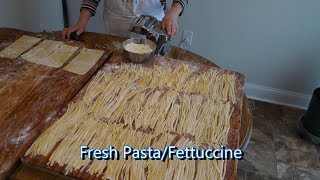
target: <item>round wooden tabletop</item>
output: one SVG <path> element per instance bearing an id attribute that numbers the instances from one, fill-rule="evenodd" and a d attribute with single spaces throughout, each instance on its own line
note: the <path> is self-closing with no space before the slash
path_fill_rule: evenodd
<path id="1" fill-rule="evenodd" d="M 244 94 L 242 109 L 241 122 L 239 146 L 242 150 L 245 150 L 247 146 L 251 136 L 252 128 L 252 115 L 248 100 Z M 64 178 L 60 176 L 41 172 L 37 169 L 31 168 L 26 165 L 22 165 L 14 169 L 10 177 L 13 179 L 42 179 L 46 178 L 53 179 L 60 179 Z M 191 59 L 202 63 L 210 66 L 219 67 L 211 61 L 192 52 L 179 48 L 173 46 L 169 48 L 169 52 L 165 56 L 176 59 L 183 60 L 187 61 Z M 86 41 L 97 44 L 108 46 L 107 42 L 123 42 L 126 38 L 121 37 L 104 35 L 100 34 L 92 33 L 85 33 L 82 38 Z M 121 43 L 117 44 L 121 46 Z"/>

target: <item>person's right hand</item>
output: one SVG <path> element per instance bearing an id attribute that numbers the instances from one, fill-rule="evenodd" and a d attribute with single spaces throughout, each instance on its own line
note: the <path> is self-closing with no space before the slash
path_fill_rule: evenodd
<path id="1" fill-rule="evenodd" d="M 86 25 L 81 24 L 79 23 L 78 23 L 74 25 L 69 27 L 70 28 L 65 28 L 62 32 L 62 38 L 65 39 L 70 39 L 70 34 L 74 32 L 76 32 L 76 33 L 78 36 L 82 34 L 85 30 Z"/>
<path id="2" fill-rule="evenodd" d="M 65 39 L 70 39 L 70 34 L 74 32 L 79 36 L 84 32 L 87 24 L 89 20 L 92 15 L 90 11 L 86 10 L 82 10 L 80 14 L 80 16 L 77 23 L 74 25 L 70 27 L 63 30 L 62 33 L 62 38 Z"/>

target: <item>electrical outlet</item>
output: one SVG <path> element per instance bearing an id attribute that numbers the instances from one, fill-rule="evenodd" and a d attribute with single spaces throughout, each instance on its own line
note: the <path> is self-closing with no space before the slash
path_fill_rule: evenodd
<path id="1" fill-rule="evenodd" d="M 40 24 L 40 31 L 43 32 L 47 31 L 47 25 L 43 24 Z"/>
<path id="2" fill-rule="evenodd" d="M 183 30 L 181 44 L 188 46 L 191 46 L 192 45 L 193 33 L 192 31 Z"/>

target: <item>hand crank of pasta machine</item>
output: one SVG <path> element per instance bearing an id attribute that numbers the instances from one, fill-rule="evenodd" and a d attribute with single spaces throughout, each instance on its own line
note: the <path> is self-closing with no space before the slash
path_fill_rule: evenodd
<path id="1" fill-rule="evenodd" d="M 164 55 L 168 50 L 169 45 L 166 44 L 170 39 L 168 34 L 163 30 L 161 24 L 155 17 L 147 15 L 141 15 L 143 16 L 136 17 L 132 20 L 131 25 L 129 30 L 132 32 L 146 36 L 146 38 L 154 42 L 157 46 L 155 53 L 156 54 Z"/>

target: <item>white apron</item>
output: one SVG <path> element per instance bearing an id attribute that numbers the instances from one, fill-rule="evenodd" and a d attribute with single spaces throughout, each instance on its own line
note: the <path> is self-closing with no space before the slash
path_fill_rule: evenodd
<path id="1" fill-rule="evenodd" d="M 156 17 L 160 22 L 165 14 L 160 0 L 105 0 L 104 3 L 105 3 L 104 16 L 104 20 L 106 28 L 106 32 L 107 34 L 123 36 L 130 37 L 135 37 L 135 35 L 129 32 L 130 23 L 132 19 L 136 16 L 143 15 L 150 15 Z"/>

